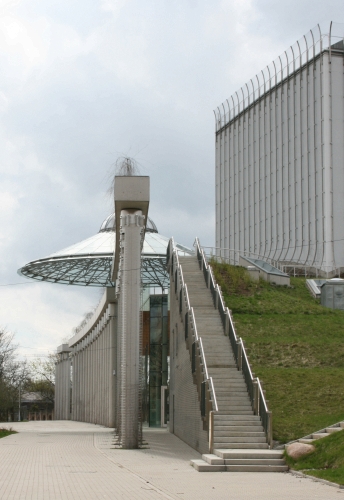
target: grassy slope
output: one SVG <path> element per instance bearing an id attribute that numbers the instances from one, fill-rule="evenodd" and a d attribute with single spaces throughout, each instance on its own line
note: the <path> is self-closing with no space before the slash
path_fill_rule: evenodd
<path id="1" fill-rule="evenodd" d="M 0 438 L 3 438 L 8 436 L 9 435 L 16 433 L 16 431 L 4 429 L 5 428 L 0 428 Z"/>
<path id="2" fill-rule="evenodd" d="M 263 381 L 273 418 L 274 438 L 282 442 L 287 442 L 344 419 L 344 312 L 323 308 L 317 300 L 313 299 L 305 285 L 305 279 L 299 278 L 291 279 L 292 288 L 274 286 L 262 281 L 258 285 L 251 282 L 244 268 L 212 263 L 215 276 L 222 288 L 227 306 L 232 310 L 237 332 L 245 341 L 253 370 Z"/>
<path id="3" fill-rule="evenodd" d="M 330 436 L 315 442 L 316 450 L 312 453 L 301 458 L 295 461 L 286 455 L 286 460 L 289 466 L 297 470 L 302 470 L 303 473 L 331 481 L 343 485 L 344 483 L 344 432 L 342 431 L 330 435 Z"/>

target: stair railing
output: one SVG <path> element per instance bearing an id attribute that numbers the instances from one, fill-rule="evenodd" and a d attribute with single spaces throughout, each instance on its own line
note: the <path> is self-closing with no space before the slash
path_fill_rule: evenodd
<path id="1" fill-rule="evenodd" d="M 166 262 L 167 268 L 170 275 L 171 282 L 174 281 L 174 289 L 179 301 L 179 310 L 184 327 L 185 341 L 190 354 L 193 378 L 197 388 L 200 400 L 201 415 L 207 425 L 210 432 L 209 441 L 213 443 L 213 434 L 214 426 L 210 424 L 213 417 L 213 413 L 218 411 L 218 406 L 212 377 L 209 377 L 202 339 L 198 334 L 194 311 L 190 304 L 189 296 L 187 286 L 184 281 L 182 268 L 179 262 L 178 250 L 175 246 L 173 238 L 171 238 L 168 245 Z"/>
<path id="2" fill-rule="evenodd" d="M 196 254 L 199 265 L 203 273 L 206 285 L 209 289 L 212 295 L 214 306 L 219 311 L 224 331 L 224 335 L 229 337 L 230 342 L 238 369 L 242 372 L 244 377 L 254 413 L 261 417 L 262 424 L 267 437 L 267 441 L 271 449 L 273 444 L 272 427 L 272 413 L 268 409 L 267 403 L 261 383 L 258 377 L 254 377 L 251 368 L 243 340 L 236 335 L 235 326 L 230 310 L 225 305 L 221 289 L 215 280 L 211 266 L 208 264 L 206 256 L 197 237 L 194 244 L 196 248 Z"/>

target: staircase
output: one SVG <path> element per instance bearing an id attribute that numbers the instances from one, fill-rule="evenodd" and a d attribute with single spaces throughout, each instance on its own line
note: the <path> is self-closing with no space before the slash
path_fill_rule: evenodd
<path id="1" fill-rule="evenodd" d="M 327 437 L 331 434 L 336 432 L 341 431 L 344 429 L 344 421 L 342 421 L 338 423 L 326 428 L 322 429 L 304 437 L 297 440 L 298 442 L 306 444 L 311 444 L 316 440 L 321 439 L 325 437 Z M 289 443 L 285 446 L 287 446 L 292 443 Z"/>
<path id="2" fill-rule="evenodd" d="M 179 262 L 182 268 L 184 281 L 187 286 L 190 304 L 194 312 L 198 335 L 202 340 L 209 377 L 212 377 L 218 406 L 218 410 L 214 415 L 214 453 L 202 455 L 202 460 L 192 460 L 191 465 L 200 472 L 219 471 L 277 471 L 281 472 L 288 469 L 283 459 L 283 450 L 269 450 L 265 434 L 259 416 L 254 415 L 243 375 L 237 368 L 228 337 L 225 337 L 219 311 L 215 309 L 210 291 L 207 287 L 196 257 L 179 257 Z"/>

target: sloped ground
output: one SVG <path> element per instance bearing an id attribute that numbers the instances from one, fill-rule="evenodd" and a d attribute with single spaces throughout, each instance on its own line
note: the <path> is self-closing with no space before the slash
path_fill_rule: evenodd
<path id="1" fill-rule="evenodd" d="M 344 431 L 339 431 L 312 443 L 316 450 L 312 453 L 295 460 L 290 457 L 286 456 L 286 459 L 289 466 L 296 470 L 301 471 L 305 474 L 313 476 L 343 485 L 344 485 Z"/>
<path id="2" fill-rule="evenodd" d="M 318 301 L 312 297 L 306 287 L 304 278 L 291 278 L 291 287 L 278 287 L 261 281 L 257 284 L 251 281 L 245 269 L 213 262 L 212 265 L 217 282 L 221 285 L 227 306 L 232 310 L 237 332 L 245 341 L 253 370 L 263 381 L 273 418 L 274 439 L 283 442 L 291 441 L 344 419 L 344 312 L 322 307 Z"/>

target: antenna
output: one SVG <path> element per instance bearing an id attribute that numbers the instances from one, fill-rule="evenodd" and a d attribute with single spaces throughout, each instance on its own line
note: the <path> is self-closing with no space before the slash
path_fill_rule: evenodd
<path id="1" fill-rule="evenodd" d="M 116 164 L 116 175 L 119 176 L 132 176 L 139 175 L 139 171 L 137 163 L 133 158 L 127 157 L 121 157 L 117 159 Z"/>

